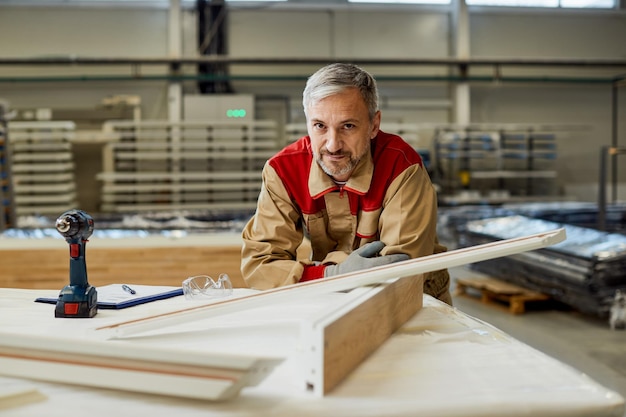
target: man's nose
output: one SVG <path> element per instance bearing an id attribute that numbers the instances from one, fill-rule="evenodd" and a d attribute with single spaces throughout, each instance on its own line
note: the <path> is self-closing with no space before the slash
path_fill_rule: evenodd
<path id="1" fill-rule="evenodd" d="M 327 132 L 325 146 L 329 153 L 334 153 L 340 151 L 342 148 L 342 144 L 340 140 L 339 136 L 335 130 L 329 129 Z"/>

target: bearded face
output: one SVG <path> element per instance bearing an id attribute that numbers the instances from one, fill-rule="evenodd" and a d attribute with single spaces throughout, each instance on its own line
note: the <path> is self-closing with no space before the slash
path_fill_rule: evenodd
<path id="1" fill-rule="evenodd" d="M 331 95 L 316 102 L 309 106 L 307 110 L 307 127 L 316 162 L 320 165 L 324 172 L 338 181 L 347 181 L 359 161 L 370 149 L 371 140 L 376 137 L 380 123 L 380 112 L 377 112 L 373 120 L 370 119 L 367 107 L 357 88 L 349 88 L 338 93 Z"/>

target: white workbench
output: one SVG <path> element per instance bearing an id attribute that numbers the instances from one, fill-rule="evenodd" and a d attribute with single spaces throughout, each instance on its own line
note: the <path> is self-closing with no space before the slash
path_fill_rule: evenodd
<path id="1" fill-rule="evenodd" d="M 277 305 L 181 326 L 175 333 L 139 338 L 135 342 L 184 347 L 194 346 L 237 353 L 269 354 L 287 357 L 270 376 L 255 387 L 246 388 L 234 400 L 218 403 L 205 401 L 0 377 L 0 385 L 8 381 L 35 386 L 47 399 L 0 412 L 1 416 L 22 417 L 65 417 L 78 414 L 93 417 L 158 416 L 238 416 L 431 416 L 594 416 L 624 416 L 624 400 L 620 395 L 605 388 L 574 369 L 514 339 L 500 331 L 426 295 L 423 308 L 330 394 L 320 398 L 306 391 L 298 377 L 298 320 L 310 313 L 313 304 L 322 305 L 327 301 L 321 299 Z M 59 291 L 0 289 L 0 329 L 25 334 L 67 334 L 68 340 L 85 337 L 88 328 L 187 306 L 191 302 L 179 297 L 117 311 L 102 310 L 92 319 L 54 319 L 54 306 L 32 302 L 38 296 L 55 297 Z"/>

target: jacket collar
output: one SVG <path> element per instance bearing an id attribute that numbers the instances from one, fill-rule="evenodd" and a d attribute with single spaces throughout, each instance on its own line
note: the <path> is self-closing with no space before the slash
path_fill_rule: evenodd
<path id="1" fill-rule="evenodd" d="M 370 186 L 373 174 L 374 167 L 371 152 L 368 152 L 359 162 L 356 167 L 345 186 L 343 190 L 354 192 L 361 195 L 366 194 Z M 313 160 L 309 174 L 308 185 L 310 194 L 312 198 L 318 198 L 327 193 L 339 188 L 330 177 L 326 174 L 315 160 Z"/>

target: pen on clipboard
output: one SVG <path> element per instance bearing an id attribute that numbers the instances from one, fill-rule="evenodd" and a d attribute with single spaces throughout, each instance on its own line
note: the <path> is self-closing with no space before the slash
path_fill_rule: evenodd
<path id="1" fill-rule="evenodd" d="M 122 287 L 123 290 L 133 295 L 136 294 L 136 291 L 127 285 L 125 284 L 123 284 Z"/>

